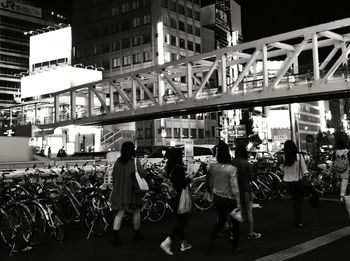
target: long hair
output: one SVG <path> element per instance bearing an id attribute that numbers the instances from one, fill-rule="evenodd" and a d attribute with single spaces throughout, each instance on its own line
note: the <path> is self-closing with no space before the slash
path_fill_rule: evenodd
<path id="1" fill-rule="evenodd" d="M 119 158 L 120 161 L 124 164 L 128 162 L 131 158 L 135 157 L 135 147 L 133 143 L 129 141 L 128 142 L 124 142 L 121 147 L 121 156 Z"/>
<path id="2" fill-rule="evenodd" d="M 284 152 L 285 156 L 284 165 L 288 166 L 292 166 L 297 159 L 297 152 L 298 152 L 295 142 L 291 140 L 287 140 L 284 144 Z"/>
<path id="3" fill-rule="evenodd" d="M 165 171 L 169 174 L 174 167 L 179 164 L 182 164 L 182 149 L 180 148 L 172 148 L 167 154 L 167 158 L 168 158 L 165 169 L 167 170 Z"/>
<path id="4" fill-rule="evenodd" d="M 236 147 L 235 150 L 235 156 L 236 158 L 240 158 L 246 160 L 248 160 L 248 154 L 247 150 L 245 146 L 240 145 Z"/>
<path id="5" fill-rule="evenodd" d="M 217 146 L 217 153 L 216 157 L 218 162 L 222 164 L 227 164 L 231 162 L 231 157 L 229 147 L 225 142 L 220 142 Z"/>
<path id="6" fill-rule="evenodd" d="M 335 141 L 335 145 L 336 149 L 343 150 L 341 149 L 346 149 L 348 144 L 348 135 L 344 132 L 343 132 L 338 131 L 334 133 Z"/>

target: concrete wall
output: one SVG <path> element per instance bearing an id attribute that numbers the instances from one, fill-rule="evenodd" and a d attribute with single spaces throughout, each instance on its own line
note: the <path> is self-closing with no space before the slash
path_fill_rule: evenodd
<path id="1" fill-rule="evenodd" d="M 29 138 L 23 137 L 0 137 L 0 162 L 11 162 L 28 161 L 32 159 L 32 156 L 31 151 L 29 145 Z"/>

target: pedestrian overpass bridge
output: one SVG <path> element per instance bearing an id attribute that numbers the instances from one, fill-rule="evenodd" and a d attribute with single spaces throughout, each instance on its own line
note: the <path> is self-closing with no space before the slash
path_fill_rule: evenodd
<path id="1" fill-rule="evenodd" d="M 25 124 L 28 120 L 45 128 L 69 125 L 103 125 L 201 112 L 226 109 L 290 103 L 350 96 L 350 87 L 347 61 L 350 50 L 350 18 L 332 22 L 260 39 L 164 64 L 126 73 L 54 93 L 32 103 L 27 103 L 3 109 L 9 113 L 11 122 L 16 120 L 15 114 L 24 116 L 26 110 L 35 110 L 34 117 L 26 120 L 17 115 L 17 122 Z M 268 68 L 269 61 L 282 61 L 278 69 L 273 71 Z M 49 108 L 51 112 L 44 117 L 39 118 L 37 111 L 42 108 Z M 309 66 L 301 65 L 307 61 Z"/>

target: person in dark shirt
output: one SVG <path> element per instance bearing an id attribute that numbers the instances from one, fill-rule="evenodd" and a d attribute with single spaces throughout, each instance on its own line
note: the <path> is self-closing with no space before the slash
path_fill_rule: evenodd
<path id="1" fill-rule="evenodd" d="M 240 197 L 242 209 L 246 214 L 248 222 L 248 239 L 257 239 L 261 237 L 261 234 L 254 232 L 253 213 L 253 204 L 252 189 L 250 183 L 253 179 L 253 173 L 252 168 L 248 161 L 248 153 L 246 147 L 242 146 L 238 146 L 235 150 L 235 157 L 232 161 L 232 163 L 238 170 L 238 184 L 240 192 Z"/>
<path id="2" fill-rule="evenodd" d="M 166 172 L 169 176 L 177 195 L 169 201 L 172 207 L 176 216 L 177 220 L 176 224 L 171 233 L 161 244 L 160 246 L 163 250 L 163 251 L 169 255 L 173 255 L 173 252 L 171 250 L 171 245 L 173 241 L 178 237 L 181 241 L 181 245 L 180 250 L 185 251 L 193 247 L 187 242 L 185 234 L 185 228 L 188 222 L 189 217 L 189 213 L 179 214 L 178 211 L 179 204 L 182 191 L 184 189 L 188 186 L 191 181 L 191 177 L 186 177 L 186 172 L 182 160 L 182 148 L 174 148 L 168 152 L 167 155 L 168 160 L 165 168 Z"/>

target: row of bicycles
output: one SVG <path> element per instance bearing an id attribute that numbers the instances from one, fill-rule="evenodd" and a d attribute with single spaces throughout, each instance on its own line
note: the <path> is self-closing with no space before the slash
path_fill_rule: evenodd
<path id="1" fill-rule="evenodd" d="M 87 239 L 93 234 L 102 235 L 107 231 L 111 222 L 112 214 L 111 208 L 107 198 L 108 190 L 101 190 L 101 181 L 106 170 L 95 167 L 86 170 L 86 164 L 82 166 L 40 169 L 33 165 L 33 168 L 19 171 L 11 170 L 1 170 L 0 200 L 0 236 L 4 245 L 10 250 L 10 255 L 19 251 L 24 251 L 40 245 L 44 242 L 53 238 L 62 243 L 65 237 L 65 227 L 67 223 L 74 222 L 81 222 L 87 229 Z"/>

